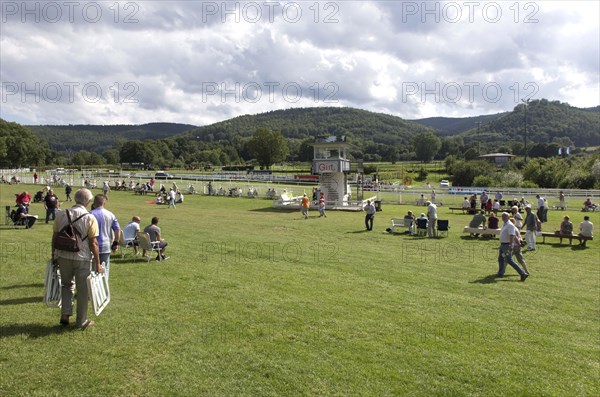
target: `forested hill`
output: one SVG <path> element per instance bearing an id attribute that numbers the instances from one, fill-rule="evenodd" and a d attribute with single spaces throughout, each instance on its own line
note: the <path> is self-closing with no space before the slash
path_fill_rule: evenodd
<path id="1" fill-rule="evenodd" d="M 272 111 L 255 115 L 244 115 L 225 121 L 195 129 L 184 134 L 206 142 L 231 140 L 235 137 L 249 137 L 259 128 L 266 128 L 272 130 L 280 131 L 284 137 L 302 140 L 325 134 L 347 136 L 349 141 L 359 146 L 369 143 L 392 145 L 408 144 L 412 136 L 416 133 L 430 130 L 428 128 L 413 122 L 407 121 L 395 116 L 351 108 L 325 107 L 300 108 Z"/>
<path id="2" fill-rule="evenodd" d="M 558 101 L 549 101 L 545 99 L 531 101 L 527 107 L 527 138 L 529 142 L 543 143 L 554 142 L 559 142 L 566 145 L 570 142 L 578 147 L 587 146 L 600 146 L 600 107 L 580 109 Z M 512 111 L 481 125 L 478 131 L 476 127 L 460 134 L 466 142 L 473 139 L 479 139 L 483 142 L 495 143 L 501 139 L 505 141 L 523 141 L 524 137 L 525 111 L 525 104 L 519 104 Z"/>
<path id="3" fill-rule="evenodd" d="M 59 125 L 28 126 L 26 127 L 38 137 L 48 143 L 51 149 L 61 152 L 76 152 L 82 150 L 97 152 L 101 152 L 112 147 L 120 140 L 135 140 L 158 139 L 169 137 L 197 127 L 193 125 L 173 123 L 149 123 L 141 125 Z"/>
<path id="4" fill-rule="evenodd" d="M 246 115 L 202 127 L 186 124 L 164 123 L 153 123 L 141 125 L 79 125 L 57 126 L 28 126 L 30 130 L 56 151 L 73 153 L 83 150 L 100 153 L 110 148 L 119 149 L 123 141 L 164 139 L 208 144 L 211 148 L 220 147 L 226 152 L 236 150 L 238 154 L 243 152 L 245 143 L 259 127 L 279 131 L 287 138 L 291 153 L 300 152 L 299 146 L 322 134 L 343 135 L 365 153 L 378 153 L 385 158 L 388 151 L 408 154 L 411 150 L 411 137 L 421 132 L 434 130 L 441 137 L 455 136 L 466 144 L 476 142 L 497 146 L 510 141 L 523 141 L 524 117 L 524 104 L 519 104 L 510 112 L 466 118 L 432 118 L 410 121 L 395 116 L 352 108 L 330 107 L 300 108 L 272 111 L 255 115 Z M 528 141 L 532 143 L 548 143 L 554 141 L 563 144 L 573 144 L 579 147 L 600 145 L 600 107 L 580 109 L 561 102 L 543 99 L 530 102 L 527 112 Z"/>
<path id="5" fill-rule="evenodd" d="M 434 129 L 437 134 L 442 136 L 447 135 L 453 135 L 464 132 L 476 127 L 478 123 L 483 124 L 490 122 L 509 113 L 507 112 L 490 115 L 486 115 L 471 117 L 456 118 L 442 117 L 434 117 L 412 120 L 413 121 L 420 124 Z"/>

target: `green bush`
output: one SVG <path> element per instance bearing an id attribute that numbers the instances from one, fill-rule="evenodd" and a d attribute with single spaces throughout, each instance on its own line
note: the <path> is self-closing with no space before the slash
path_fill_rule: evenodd
<path id="1" fill-rule="evenodd" d="M 535 188 L 539 188 L 539 186 L 535 183 L 531 181 L 525 180 L 521 185 L 522 188 L 531 188 L 531 189 Z"/>
<path id="2" fill-rule="evenodd" d="M 473 181 L 472 185 L 478 187 L 484 187 L 488 188 L 496 185 L 497 184 L 491 176 L 483 175 L 477 175 L 473 180 Z"/>

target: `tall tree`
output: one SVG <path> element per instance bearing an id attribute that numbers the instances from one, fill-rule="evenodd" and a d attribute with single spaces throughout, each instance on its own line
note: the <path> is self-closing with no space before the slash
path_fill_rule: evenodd
<path id="1" fill-rule="evenodd" d="M 38 138 L 28 129 L 19 124 L 0 119 L 0 167 L 22 167 L 42 165 L 46 164 L 46 159 L 51 154 L 48 145 L 43 142 Z"/>
<path id="2" fill-rule="evenodd" d="M 413 145 L 418 161 L 430 162 L 435 156 L 441 148 L 441 140 L 436 135 L 431 132 L 424 132 L 414 136 L 412 141 Z"/>
<path id="3" fill-rule="evenodd" d="M 277 131 L 270 131 L 264 128 L 257 129 L 248 143 L 248 152 L 258 161 L 259 165 L 263 166 L 268 169 L 274 163 L 284 161 L 288 153 L 288 148 L 286 144 L 285 139 L 281 133 Z"/>

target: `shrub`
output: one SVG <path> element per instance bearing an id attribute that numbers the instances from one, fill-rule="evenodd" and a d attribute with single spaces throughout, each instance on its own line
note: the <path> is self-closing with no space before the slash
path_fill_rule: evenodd
<path id="1" fill-rule="evenodd" d="M 523 181 L 523 177 L 520 173 L 512 171 L 510 171 L 502 173 L 499 179 L 499 186 L 506 187 L 519 187 L 522 185 Z"/>
<path id="2" fill-rule="evenodd" d="M 483 175 L 477 175 L 473 180 L 472 185 L 478 187 L 484 187 L 488 188 L 496 185 L 493 178 L 491 176 Z"/>
<path id="3" fill-rule="evenodd" d="M 522 188 L 531 188 L 529 189 L 539 188 L 539 186 L 535 183 L 531 181 L 524 181 L 521 185 Z"/>

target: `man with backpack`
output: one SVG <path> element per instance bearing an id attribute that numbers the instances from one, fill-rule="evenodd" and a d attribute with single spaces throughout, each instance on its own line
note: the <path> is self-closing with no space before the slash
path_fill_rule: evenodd
<path id="1" fill-rule="evenodd" d="M 77 294 L 77 313 L 75 325 L 79 328 L 84 329 L 94 325 L 87 317 L 89 293 L 87 285 L 87 278 L 90 273 L 90 262 L 92 261 L 97 273 L 102 271 L 99 256 L 97 237 L 99 233 L 98 223 L 95 217 L 88 212 L 86 208 L 92 201 L 94 195 L 87 189 L 83 188 L 76 192 L 74 198 L 76 204 L 68 210 L 58 212 L 53 227 L 52 248 L 52 261 L 56 260 L 60 269 L 62 285 L 62 303 L 60 323 L 67 326 L 73 309 L 73 278 L 76 282 Z M 71 236 L 64 231 L 72 231 Z M 72 236 L 72 241 L 68 240 Z"/>

